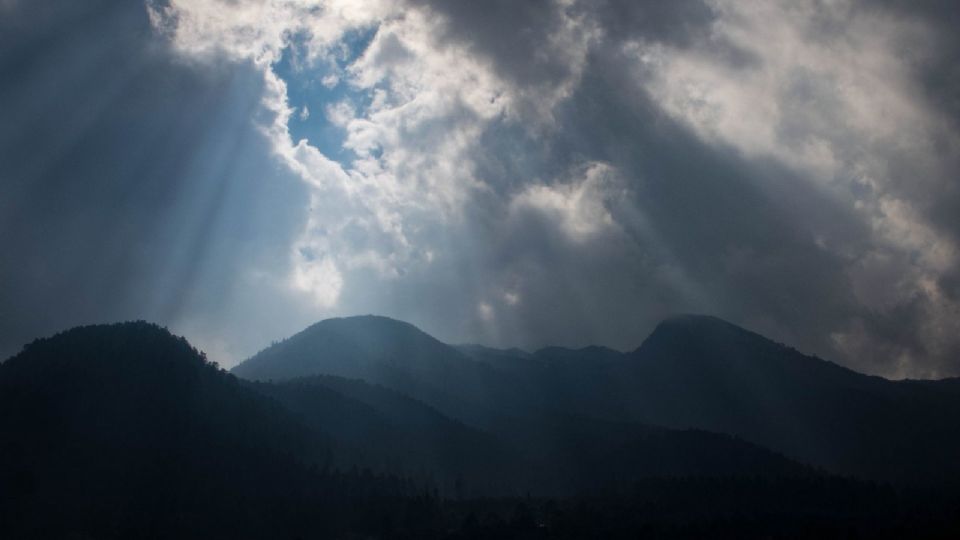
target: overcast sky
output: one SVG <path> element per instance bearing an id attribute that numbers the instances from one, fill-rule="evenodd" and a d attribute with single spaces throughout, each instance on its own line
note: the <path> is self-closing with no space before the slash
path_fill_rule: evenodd
<path id="1" fill-rule="evenodd" d="M 894 377 L 960 376 L 960 9 L 954 1 L 780 1 L 494 0 L 488 1 L 228 0 L 0 0 L 0 356 L 15 353 L 24 342 L 77 324 L 133 319 L 154 320 L 187 337 L 226 367 L 324 317 L 373 313 L 404 319 L 445 341 L 524 347 L 601 344 L 624 350 L 636 348 L 661 318 L 682 312 L 714 314 L 860 371 Z"/>

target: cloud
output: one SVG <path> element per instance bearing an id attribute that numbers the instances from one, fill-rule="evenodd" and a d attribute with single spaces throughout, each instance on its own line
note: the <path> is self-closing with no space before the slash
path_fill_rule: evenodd
<path id="1" fill-rule="evenodd" d="M 298 305 L 277 282 L 289 269 L 286 255 L 305 218 L 305 187 L 295 176 L 279 168 L 262 133 L 252 121 L 260 109 L 264 90 L 262 74 L 250 65 L 210 60 L 200 71 L 169 55 L 164 41 L 154 37 L 146 9 L 140 3 L 92 2 L 20 2 L 0 24 L 0 97 L 0 115 L 9 120 L 0 127 L 0 245 L 5 253 L 0 269 L 0 356 L 11 354 L 27 341 L 79 324 L 143 318 L 160 322 L 204 345 L 220 343 L 210 349 L 233 354 L 214 358 L 228 364 L 311 318 L 300 318 Z M 274 312 L 272 316 L 258 321 L 262 311 Z"/>
<path id="2" fill-rule="evenodd" d="M 906 323 L 926 350 L 907 344 L 895 352 L 882 355 L 858 345 L 886 340 L 884 335 L 853 335 L 839 330 L 834 336 L 847 357 L 891 356 L 903 375 L 923 356 L 936 356 L 960 329 L 947 313 L 957 311 L 937 285 L 939 277 L 958 265 L 956 230 L 940 230 L 927 211 L 951 181 L 951 166 L 960 154 L 960 138 L 936 107 L 924 98 L 912 67 L 939 54 L 927 22 L 920 17 L 870 9 L 853 2 L 754 4 L 718 2 L 719 17 L 710 39 L 726 41 L 749 53 L 755 62 L 746 67 L 715 61 L 708 46 L 683 48 L 633 41 L 626 43 L 626 53 L 638 59 L 637 77 L 644 82 L 649 95 L 667 114 L 692 128 L 704 140 L 736 149 L 747 160 L 773 159 L 791 168 L 844 207 L 870 230 L 858 246 L 829 245 L 830 249 L 856 250 L 844 269 L 866 318 L 885 317 L 917 302 L 920 306 Z M 811 231 L 827 243 L 835 236 L 828 228 Z M 865 329 L 857 323 L 851 333 L 862 333 Z"/>
<path id="3" fill-rule="evenodd" d="M 531 185 L 515 196 L 511 202 L 511 210 L 517 213 L 533 211 L 552 221 L 574 242 L 585 242 L 598 235 L 602 230 L 614 226 L 614 220 L 607 208 L 608 202 L 623 196 L 624 189 L 609 166 L 601 163 L 592 163 L 585 166 L 582 177 L 563 184 L 547 185 L 543 184 Z"/>
<path id="4" fill-rule="evenodd" d="M 265 83 L 264 107 L 274 114 L 263 125 L 279 157 L 311 186 L 311 215 L 300 239 L 291 250 L 295 268 L 292 280 L 300 289 L 318 281 L 303 278 L 315 275 L 315 260 L 323 260 L 324 275 L 332 276 L 360 268 L 373 268 L 384 278 L 400 275 L 428 258 L 429 245 L 418 231 L 431 232 L 456 217 L 470 190 L 478 186 L 463 155 L 484 123 L 504 113 L 509 100 L 499 79 L 456 46 L 437 48 L 433 37 L 437 21 L 425 12 L 411 11 L 400 17 L 397 6 L 382 6 L 376 18 L 368 18 L 375 10 L 360 13 L 335 4 L 314 11 L 295 1 L 266 6 L 258 3 L 243 3 L 223 16 L 213 3 L 175 4 L 153 13 L 156 27 L 167 32 L 179 52 L 199 59 L 216 50 L 230 58 L 247 60 L 263 67 Z M 364 51 L 337 76 L 347 78 L 355 93 L 370 95 L 372 99 L 360 111 L 346 103 L 329 108 L 328 116 L 345 131 L 344 146 L 357 158 L 348 164 L 331 161 L 307 140 L 293 141 L 288 128 L 292 111 L 287 98 L 287 83 L 271 68 L 285 47 L 293 47 L 290 36 L 307 32 L 306 48 L 315 59 L 335 54 L 336 40 L 355 28 L 375 24 L 378 31 Z M 318 292 L 321 306 L 332 307 L 337 294 Z M 324 279 L 324 291 L 332 281 Z M 254 20 L 264 23 L 251 28 Z"/>
<path id="5" fill-rule="evenodd" d="M 407 319 L 447 340 L 536 347 L 549 343 L 635 347 L 661 317 L 680 312 L 710 312 L 861 370 L 894 376 L 939 376 L 958 373 L 960 191 L 954 179 L 960 160 L 956 60 L 960 56 L 951 3 L 847 0 L 783 2 L 558 0 L 472 2 L 460 1 L 151 0 L 133 12 L 154 37 L 130 36 L 113 54 L 151 74 L 134 91 L 113 74 L 77 90 L 81 114 L 64 123 L 70 137 L 35 119 L 42 105 L 55 102 L 43 81 L 76 81 L 80 74 L 33 69 L 27 83 L 1 94 L 15 126 L 38 126 L 29 138 L 7 133 L 2 150 L 20 155 L 19 140 L 45 141 L 47 155 L 64 155 L 80 134 L 100 130 L 108 111 L 130 111 L 141 127 L 126 143 L 83 148 L 90 161 L 71 157 L 66 167 L 108 186 L 59 210 L 64 219 L 98 206 L 95 195 L 124 202 L 122 185 L 167 192 L 173 206 L 123 207 L 108 216 L 132 223 L 114 243 L 121 254 L 144 242 L 143 260 L 170 259 L 170 268 L 145 270 L 138 257 L 99 258 L 135 265 L 116 272 L 134 288 L 168 296 L 186 276 L 199 292 L 219 278 L 221 294 L 177 294 L 176 310 L 146 312 L 175 321 L 225 355 L 224 343 L 236 343 L 232 361 L 254 350 L 255 335 L 279 337 L 314 318 L 371 311 Z M 31 192 L 25 179 L 6 189 L 27 211 L 0 204 L 0 216 L 24 230 L 61 222 L 41 205 L 70 175 L 42 173 L 42 159 L 21 160 L 20 178 L 43 177 L 50 191 Z M 205 124 L 211 135 L 186 139 L 180 153 L 148 150 L 155 173 L 133 183 L 131 173 L 102 174 L 90 163 L 116 159 L 135 171 L 133 141 L 156 140 L 160 133 L 196 134 Z M 57 267 L 53 246 L 89 246 L 108 229 L 85 226 L 72 235 L 58 232 L 48 250 L 39 236 L 24 244 L 32 270 Z M 77 54 L 99 59 L 94 34 L 116 35 L 123 21 L 101 18 L 101 27 L 81 28 L 74 39 L 87 46 L 70 55 L 62 42 L 55 50 L 64 65 L 78 65 Z M 53 278 L 54 283 L 94 283 L 103 266 L 90 263 L 75 279 Z M 1 51 L 25 51 L 30 25 L 22 25 Z M 102 314 L 129 313 L 142 297 L 120 294 L 122 308 L 90 311 Z M 237 95 L 221 123 L 212 123 L 227 88 Z M 28 275 L 4 266 L 8 282 L 28 282 Z M 210 271 L 191 273 L 189 262 L 202 255 Z M 216 145 L 227 134 L 245 134 L 235 147 Z M 146 39 L 150 53 L 129 53 L 129 44 Z M 232 202 L 199 204 L 226 190 Z M 3 307 L 27 305 L 19 296 L 0 301 Z M 34 32 L 77 20 L 66 15 Z M 227 166 L 231 182 L 210 183 Z M 253 215 L 243 234 L 228 232 Z M 20 59 L 2 66 L 44 65 Z"/>
<path id="6" fill-rule="evenodd" d="M 609 1 L 545 1 L 524 3 L 419 2 L 367 4 L 359 11 L 334 3 L 312 10 L 296 2 L 240 4 L 216 17 L 206 4 L 172 4 L 158 27 L 168 32 L 178 50 L 197 58 L 214 49 L 263 67 L 266 83 L 265 104 L 276 113 L 268 128 L 276 153 L 312 187 L 310 219 L 291 251 L 296 285 L 320 263 L 324 277 L 320 305 L 328 309 L 385 308 L 370 296 L 362 304 L 349 292 L 358 286 L 395 299 L 398 288 L 412 288 L 419 295 L 451 266 L 472 265 L 471 278 L 427 310 L 399 301 L 391 308 L 452 336 L 534 344 L 553 336 L 552 324 L 578 344 L 590 338 L 628 347 L 659 317 L 679 310 L 712 311 L 865 370 L 896 375 L 949 373 L 954 300 L 942 286 L 957 266 L 956 231 L 936 220 L 933 211 L 958 155 L 956 130 L 925 97 L 912 65 L 934 63 L 940 43 L 928 16 L 846 1 L 748 3 L 724 2 L 632 3 Z M 286 84 L 272 67 L 290 47 L 303 47 L 320 78 L 347 83 L 351 92 L 326 108 L 352 158 L 333 161 L 310 142 L 290 139 Z M 376 29 L 370 42 L 344 64 L 330 62 L 347 34 L 360 27 Z M 892 336 L 881 321 L 898 321 L 914 339 Z M 458 327 L 441 321 L 453 309 L 468 319 Z M 599 266 L 577 270 L 583 257 L 594 257 Z"/>

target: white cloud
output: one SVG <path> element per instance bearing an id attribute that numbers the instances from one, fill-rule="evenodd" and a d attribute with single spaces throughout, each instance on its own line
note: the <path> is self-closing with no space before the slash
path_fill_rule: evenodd
<path id="1" fill-rule="evenodd" d="M 488 303 L 484 302 L 480 302 L 477 307 L 478 313 L 482 321 L 488 322 L 493 320 L 495 316 L 494 308 Z"/>
<path id="2" fill-rule="evenodd" d="M 335 74 L 328 74 L 321 78 L 321 84 L 327 88 L 333 88 L 337 86 L 340 82 L 340 77 Z"/>
<path id="3" fill-rule="evenodd" d="M 187 2 L 175 0 L 167 7 L 151 6 L 153 25 L 169 35 L 178 52 L 199 59 L 219 54 L 238 61 L 252 61 L 263 69 L 265 85 L 263 127 L 279 157 L 313 187 L 311 216 L 299 241 L 291 249 L 295 269 L 290 282 L 296 289 L 314 288 L 319 305 L 334 306 L 339 289 L 347 285 L 343 270 L 371 267 L 385 278 L 396 277 L 416 265 L 428 264 L 434 258 L 429 239 L 448 222 L 456 220 L 469 192 L 483 186 L 473 173 L 468 155 L 485 124 L 504 114 L 512 100 L 508 86 L 465 50 L 453 45 L 439 46 L 434 38 L 440 22 L 426 11 L 410 10 L 401 13 L 396 3 L 309 2 L 292 0 L 223 2 L 218 0 Z M 287 85 L 272 68 L 297 35 L 313 61 L 342 54 L 341 38 L 351 29 L 377 27 L 377 33 L 365 51 L 344 72 L 324 75 L 323 83 L 329 86 L 345 79 L 354 93 L 374 96 L 370 104 L 360 109 L 346 101 L 326 106 L 326 117 L 346 132 L 344 147 L 358 156 L 352 163 L 334 162 L 307 141 L 292 141 L 288 126 L 294 112 L 288 102 Z"/>
<path id="4" fill-rule="evenodd" d="M 568 181 L 551 184 L 537 184 L 529 186 L 512 199 L 511 205 L 514 212 L 533 210 L 555 221 L 568 238 L 575 242 L 583 242 L 589 240 L 606 229 L 615 227 L 615 223 L 608 207 L 610 203 L 624 198 L 626 191 L 623 182 L 610 165 L 602 163 L 591 163 L 582 168 L 578 176 Z"/>
<path id="5" fill-rule="evenodd" d="M 872 10 L 855 10 L 853 1 L 841 0 L 826 3 L 810 1 L 746 2 L 714 1 L 718 17 L 710 39 L 701 47 L 683 49 L 631 41 L 625 49 L 640 61 L 640 76 L 650 95 L 671 115 L 691 126 L 704 139 L 737 148 L 748 157 L 773 157 L 798 169 L 840 196 L 848 196 L 852 182 L 869 187 L 848 203 L 874 221 L 879 233 L 899 244 L 912 239 L 927 245 L 931 233 L 917 213 L 905 209 L 912 203 L 894 191 L 904 180 L 895 176 L 891 161 L 907 156 L 918 177 L 913 195 L 925 196 L 924 179 L 938 161 L 934 141 L 944 134 L 937 112 L 927 108 L 914 84 L 910 55 L 932 54 L 932 43 L 920 23 Z M 718 60 L 712 49 L 718 42 L 732 44 L 757 60 L 742 67 Z M 950 133 L 954 151 L 960 144 Z"/>
<path id="6" fill-rule="evenodd" d="M 720 146 L 733 148 L 749 159 L 774 159 L 802 173 L 798 177 L 812 180 L 837 203 L 845 206 L 873 231 L 872 245 L 846 268 L 860 302 L 875 309 L 890 311 L 922 297 L 947 311 L 949 302 L 937 289 L 937 277 L 959 263 L 956 244 L 927 221 L 924 211 L 935 199 L 945 177 L 943 152 L 960 156 L 960 139 L 946 128 L 937 110 L 930 109 L 916 85 L 914 68 L 916 60 L 934 56 L 933 39 L 919 21 L 878 10 L 860 9 L 854 1 L 840 0 L 829 2 L 801 1 L 745 2 L 719 0 L 711 3 L 717 15 L 711 35 L 697 46 L 684 48 L 634 41 L 623 46 L 627 55 L 635 59 L 637 80 L 668 114 L 692 128 L 703 139 Z M 719 45 L 734 46 L 750 59 L 739 65 L 718 60 L 715 50 Z M 925 331 L 932 343 L 939 340 L 941 319 L 930 314 Z M 836 340 L 856 355 L 855 345 L 873 338 L 837 334 Z M 896 280 L 882 291 L 873 285 L 880 274 Z M 829 238 L 831 231 L 813 230 L 818 238 Z M 960 333 L 960 322 L 951 329 Z"/>
<path id="7" fill-rule="evenodd" d="M 199 61 L 218 56 L 253 64 L 264 73 L 263 110 L 258 118 L 278 158 L 310 186 L 310 213 L 299 239 L 289 248 L 293 270 L 287 281 L 291 290 L 307 293 L 321 310 L 332 310 L 360 284 L 352 281 L 359 274 L 389 283 L 443 264 L 457 238 L 449 238 L 477 204 L 503 204 L 493 212 L 515 225 L 531 215 L 554 227 L 575 248 L 603 238 L 631 252 L 631 264 L 644 264 L 678 282 L 677 289 L 691 292 L 689 305 L 710 306 L 710 288 L 692 281 L 658 236 L 662 233 L 627 197 L 640 180 L 622 177 L 615 158 L 591 148 L 571 148 L 571 163 L 587 163 L 560 174 L 504 165 L 491 174 L 477 155 L 510 149 L 484 148 L 484 136 L 505 126 L 548 146 L 552 137 L 568 127 L 554 114 L 577 90 L 591 59 L 604 62 L 592 75 L 602 78 L 614 70 L 630 74 L 617 97 L 646 94 L 667 115 L 716 148 L 735 151 L 749 163 L 775 162 L 787 166 L 859 221 L 870 234 L 864 245 L 846 246 L 828 222 L 803 224 L 819 246 L 843 259 L 853 292 L 868 311 L 893 312 L 922 297 L 929 304 L 924 333 L 935 341 L 960 328 L 941 322 L 957 306 L 937 289 L 938 277 L 958 265 L 957 246 L 925 217 L 944 178 L 955 173 L 944 166 L 943 152 L 960 161 L 960 140 L 918 96 L 912 62 L 933 53 L 925 26 L 908 18 L 895 19 L 878 9 L 856 9 L 853 1 L 710 2 L 717 16 L 706 35 L 690 40 L 653 41 L 642 36 L 616 44 L 580 2 L 557 0 L 559 20 L 529 58 L 550 68 L 523 81 L 476 44 L 449 35 L 448 22 L 429 9 L 392 1 L 224 0 L 172 0 L 165 6 L 149 1 L 152 22 L 184 57 Z M 307 140 L 293 141 L 288 122 L 309 109 L 293 107 L 275 64 L 291 46 L 298 49 L 296 69 L 338 93 L 337 102 L 310 106 L 343 134 L 343 158 L 338 162 Z M 510 284 L 480 284 L 464 308 L 486 324 L 533 303 L 531 296 Z M 833 336 L 853 356 L 865 341 L 863 328 Z M 344 38 L 358 29 L 374 33 L 362 52 Z M 721 50 L 737 51 L 738 62 L 722 57 Z"/>
<path id="8" fill-rule="evenodd" d="M 329 258 L 322 257 L 318 260 L 308 256 L 301 256 L 294 271 L 293 282 L 296 288 L 311 295 L 314 301 L 322 308 L 329 308 L 335 306 L 339 297 L 343 284 L 343 276 Z"/>
<path id="9" fill-rule="evenodd" d="M 296 35 L 306 36 L 308 58 L 314 60 L 329 53 L 329 49 L 349 30 L 374 24 L 379 18 L 393 10 L 388 2 L 339 0 L 328 0 L 322 3 L 310 0 L 170 0 L 164 6 L 154 0 L 146 0 L 153 27 L 167 34 L 178 51 L 187 56 L 200 58 L 221 54 L 238 61 L 251 60 L 262 66 L 268 66 L 279 60 L 282 52 Z"/>

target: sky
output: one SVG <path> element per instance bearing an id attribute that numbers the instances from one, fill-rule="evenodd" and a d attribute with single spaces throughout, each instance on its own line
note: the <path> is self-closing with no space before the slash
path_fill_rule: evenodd
<path id="1" fill-rule="evenodd" d="M 323 318 L 372 313 L 403 319 L 447 342 L 533 349 L 549 344 L 575 347 L 596 344 L 632 351 L 663 318 L 682 313 L 712 314 L 858 371 L 894 378 L 960 377 L 960 32 L 960 8 L 953 1 L 837 0 L 649 0 L 368 0 L 0 0 L 0 357 L 14 354 L 25 342 L 80 324 L 145 318 L 184 335 L 225 368 Z"/>

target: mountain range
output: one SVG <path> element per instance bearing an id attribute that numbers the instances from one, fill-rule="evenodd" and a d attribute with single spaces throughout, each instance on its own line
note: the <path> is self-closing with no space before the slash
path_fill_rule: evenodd
<path id="1" fill-rule="evenodd" d="M 960 505 L 955 495 L 960 473 L 960 380 L 893 381 L 867 376 L 804 354 L 714 317 L 682 316 L 663 321 L 635 351 L 549 347 L 533 352 L 443 343 L 407 323 L 376 315 L 325 320 L 261 351 L 226 373 L 183 339 L 145 321 L 76 328 L 34 342 L 0 365 L 0 530 L 7 537 L 353 537 L 514 537 L 552 537 L 574 525 L 592 530 L 614 519 L 610 537 L 654 530 L 687 538 L 727 527 L 733 536 L 783 533 L 812 523 L 826 531 L 861 530 L 895 535 L 898 530 L 953 530 Z M 577 501 L 575 508 L 546 502 L 531 514 L 534 501 Z M 490 518 L 481 528 L 476 511 Z"/>
<path id="2" fill-rule="evenodd" d="M 931 381 L 892 381 L 862 374 L 800 352 L 717 318 L 705 316 L 680 316 L 663 321 L 635 351 L 621 352 L 598 346 L 575 349 L 548 347 L 532 352 L 444 344 L 409 324 L 382 317 L 369 316 L 326 320 L 258 353 L 233 369 L 233 374 L 246 379 L 282 381 L 321 373 L 370 381 L 421 400 L 449 416 L 496 433 L 526 428 L 525 418 L 539 425 L 562 418 L 699 430 L 732 435 L 830 472 L 880 480 L 919 482 L 960 478 L 960 389 L 960 378 Z"/>

